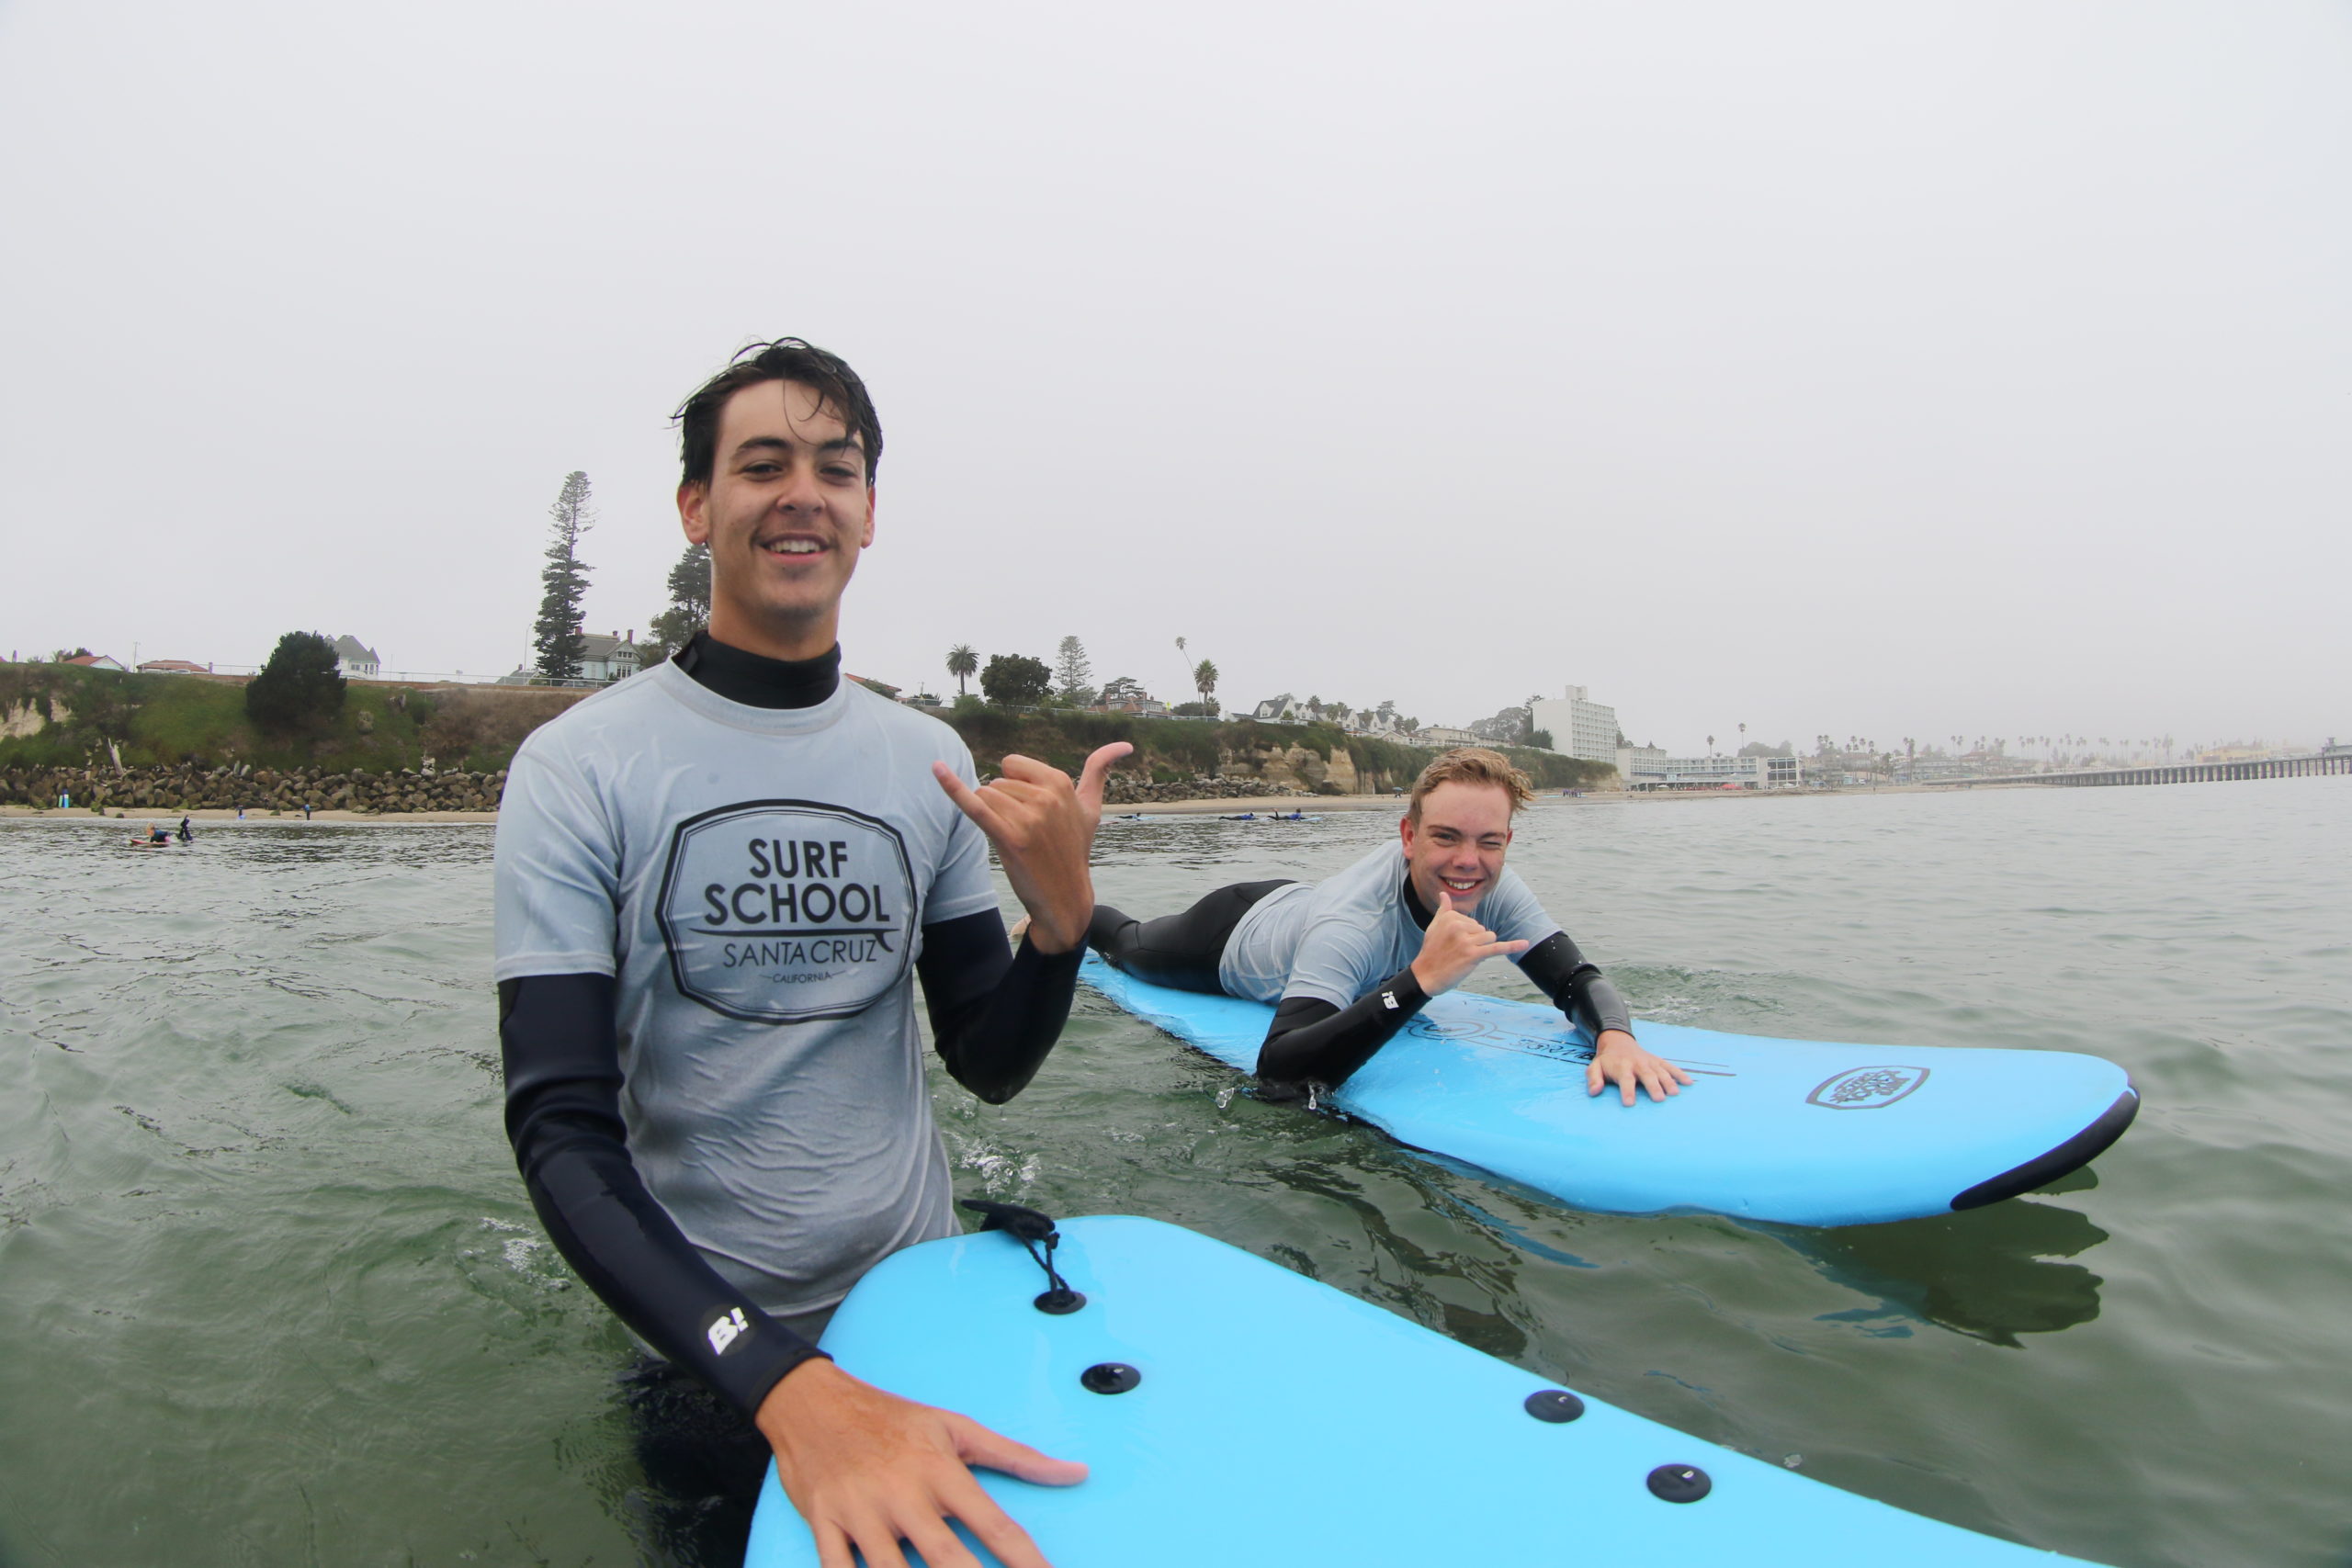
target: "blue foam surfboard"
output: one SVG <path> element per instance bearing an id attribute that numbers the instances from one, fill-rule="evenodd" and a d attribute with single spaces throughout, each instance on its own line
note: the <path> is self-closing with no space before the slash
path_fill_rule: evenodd
<path id="1" fill-rule="evenodd" d="M 1897 1046 L 1777 1040 L 1652 1022 L 1637 1025 L 1644 1045 L 1690 1072 L 1695 1081 L 1668 1100 L 1625 1107 L 1613 1087 L 1596 1099 L 1586 1092 L 1589 1041 L 1552 1007 L 1453 991 L 1438 998 L 1330 1097 L 1329 1104 L 1410 1145 L 1551 1194 L 1577 1208 L 1618 1213 L 1701 1211 L 1778 1223 L 1826 1226 L 1893 1221 L 1980 1206 L 2041 1185 L 2088 1161 L 2120 1136 L 2136 1111 L 2139 1098 L 2120 1066 L 2086 1054 L 1996 1048 Z M 1245 1072 L 1252 1069 L 1273 1009 L 1252 1001 L 1163 988 L 1125 975 L 1089 953 L 1080 976 L 1116 1005 Z"/>
<path id="2" fill-rule="evenodd" d="M 1046 1281 L 1021 1243 L 1001 1231 L 927 1243 L 890 1257 L 856 1285 L 822 1339 L 841 1366 L 890 1392 L 961 1413 L 1050 1455 L 1089 1463 L 1090 1479 L 1072 1488 L 1044 1488 L 983 1471 L 980 1480 L 1057 1568 L 1302 1568 L 1306 1565 L 1558 1564 L 1587 1568 L 2011 1568 L 2075 1562 L 1866 1500 L 1587 1398 L 1225 1244 L 1147 1218 L 1102 1217 L 1064 1222 L 1056 1263 L 1087 1304 L 1058 1317 L 1032 1305 Z M 770 1468 L 756 1514 L 745 1568 L 816 1568 L 814 1543 Z"/>

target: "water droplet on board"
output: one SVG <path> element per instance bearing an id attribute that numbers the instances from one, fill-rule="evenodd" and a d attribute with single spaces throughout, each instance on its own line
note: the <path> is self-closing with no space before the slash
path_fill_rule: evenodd
<path id="1" fill-rule="evenodd" d="M 1237 1090 L 1236 1086 L 1227 1086 L 1219 1090 L 1216 1097 L 1216 1105 L 1221 1111 L 1228 1107 Z"/>
<path id="2" fill-rule="evenodd" d="M 1801 1465 L 1803 1461 L 1803 1455 L 1795 1453 L 1791 1453 L 1783 1457 L 1781 1462 L 1785 1468 L 1792 1470 L 1798 1469 Z"/>

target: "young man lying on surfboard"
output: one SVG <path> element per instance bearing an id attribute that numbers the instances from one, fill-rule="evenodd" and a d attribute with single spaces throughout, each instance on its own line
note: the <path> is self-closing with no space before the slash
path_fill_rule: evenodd
<path id="1" fill-rule="evenodd" d="M 710 553 L 711 620 L 673 659 L 582 702 L 529 737 L 510 771 L 496 846 L 496 941 L 510 1134 L 534 1205 L 568 1262 L 659 1358 L 628 1381 L 648 1472 L 682 1518 L 692 1561 L 737 1561 L 770 1458 L 828 1568 L 900 1563 L 903 1540 L 940 1568 L 974 1562 L 948 1523 L 959 1520 L 1009 1568 L 1046 1568 L 1034 1543 L 976 1483 L 967 1467 L 983 1464 L 1040 1483 L 1071 1484 L 1086 1473 L 955 1415 L 888 1394 L 837 1367 L 811 1343 L 850 1285 L 889 1253 L 959 1231 L 949 1167 L 930 1108 L 912 1005 L 919 977 L 938 1051 L 957 1080 L 993 1104 L 1020 1092 L 1066 1021 L 1093 897 L 1088 866 L 1105 773 L 1125 743 L 1097 750 L 1079 780 L 1018 756 L 985 788 L 954 730 L 840 678 L 839 604 L 862 551 L 872 544 L 879 425 L 861 380 L 837 357 L 789 338 L 745 351 L 680 410 L 684 535 Z M 988 864 L 990 843 L 1029 915 L 1027 938 L 1010 953 Z"/>
<path id="2" fill-rule="evenodd" d="M 1497 751 L 1469 747 L 1439 756 L 1419 775 L 1400 826 L 1401 846 L 1386 845 L 1322 884 L 1269 881 L 1232 885 L 1211 893 L 1182 914 L 1140 922 L 1106 905 L 1097 905 L 1087 940 L 1104 960 L 1136 977 L 1172 987 L 1275 1003 L 1277 1010 L 1259 1055 L 1258 1076 L 1275 1087 L 1338 1086 L 1373 1056 L 1430 998 L 1455 987 L 1487 957 L 1508 956 L 1595 1041 L 1587 1088 L 1595 1096 L 1612 1082 L 1630 1106 L 1644 1089 L 1655 1099 L 1675 1095 L 1690 1076 L 1643 1048 L 1633 1036 L 1629 1012 L 1615 990 L 1504 863 L 1516 810 L 1533 796 L 1529 778 Z"/>

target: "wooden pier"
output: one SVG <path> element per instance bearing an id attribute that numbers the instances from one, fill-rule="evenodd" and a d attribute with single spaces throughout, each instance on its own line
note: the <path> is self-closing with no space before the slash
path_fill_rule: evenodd
<path id="1" fill-rule="evenodd" d="M 2063 773 L 2036 773 L 1923 781 L 1933 787 L 1962 787 L 2026 784 L 2075 787 L 2179 784 L 2313 776 L 2328 774 L 2352 774 L 2352 747 L 2331 747 L 2321 752 L 2297 757 L 2209 763 L 2177 763 Z"/>

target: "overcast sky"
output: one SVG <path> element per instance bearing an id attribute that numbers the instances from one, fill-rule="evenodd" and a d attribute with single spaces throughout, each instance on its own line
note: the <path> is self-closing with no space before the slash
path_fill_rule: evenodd
<path id="1" fill-rule="evenodd" d="M 255 663 L 287 629 L 356 634 L 400 671 L 497 672 L 526 655 L 548 504 L 571 468 L 594 484 L 590 630 L 642 629 L 679 550 L 672 408 L 745 341 L 794 333 L 844 355 L 874 389 L 885 431 L 878 522 L 843 615 L 851 670 L 940 690 L 950 644 L 1051 658 L 1062 635 L 1175 701 L 1188 659 L 1213 658 L 1228 706 L 1288 690 L 1457 724 L 1577 682 L 1641 741 L 1968 735 L 2352 738 L 2352 7 L 2315 1 L 1461 5 L 85 5 L 12 1 L 0 24 L 0 649 Z"/>

